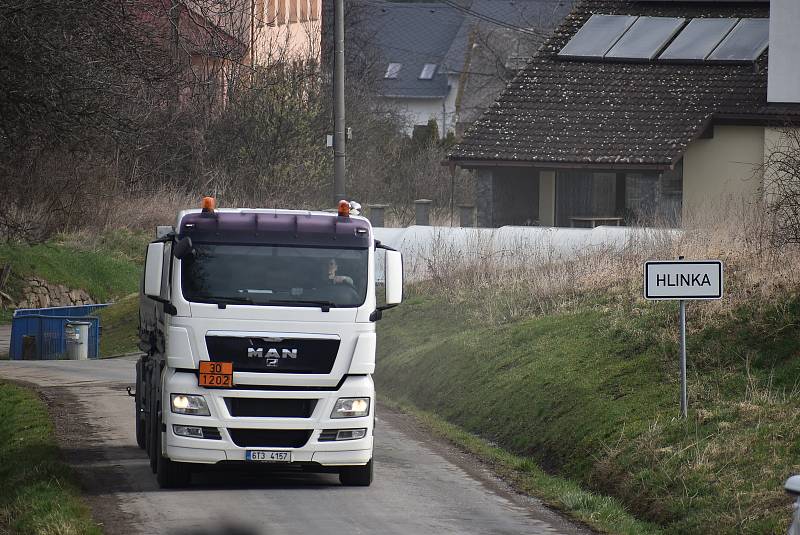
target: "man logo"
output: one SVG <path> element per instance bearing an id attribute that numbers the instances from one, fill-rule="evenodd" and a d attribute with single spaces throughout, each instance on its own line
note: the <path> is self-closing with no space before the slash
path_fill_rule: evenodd
<path id="1" fill-rule="evenodd" d="M 257 348 L 249 347 L 247 354 L 248 358 L 266 358 L 269 360 L 275 360 L 276 364 L 278 359 L 296 359 L 298 354 L 298 349 L 283 349 L 279 351 L 274 348 L 270 348 L 265 351 L 264 348 Z"/>

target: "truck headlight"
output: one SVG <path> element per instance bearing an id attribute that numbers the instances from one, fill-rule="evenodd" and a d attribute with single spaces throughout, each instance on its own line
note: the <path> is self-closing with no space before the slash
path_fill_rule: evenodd
<path id="1" fill-rule="evenodd" d="M 206 416 L 210 416 L 210 412 L 206 401 L 202 395 L 180 394 L 171 394 L 171 409 L 173 413 L 191 415 Z"/>
<path id="2" fill-rule="evenodd" d="M 336 403 L 330 416 L 332 419 L 341 418 L 346 418 L 363 417 L 369 415 L 370 402 L 370 398 L 365 397 L 363 398 L 339 398 Z"/>

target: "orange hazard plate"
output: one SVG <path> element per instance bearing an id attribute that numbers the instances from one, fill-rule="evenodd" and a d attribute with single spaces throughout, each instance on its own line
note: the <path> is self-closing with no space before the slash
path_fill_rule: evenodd
<path id="1" fill-rule="evenodd" d="M 214 362 L 204 361 L 200 363 L 199 372 L 199 386 L 214 388 L 231 388 L 233 385 L 233 362 Z"/>

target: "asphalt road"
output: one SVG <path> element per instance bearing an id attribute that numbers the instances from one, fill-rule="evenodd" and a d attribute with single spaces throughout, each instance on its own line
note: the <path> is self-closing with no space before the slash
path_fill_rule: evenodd
<path id="1" fill-rule="evenodd" d="M 341 487 L 335 474 L 296 474 L 209 472 L 198 475 L 189 489 L 159 490 L 144 453 L 136 446 L 133 428 L 133 402 L 124 389 L 134 381 L 133 359 L 117 359 L 100 361 L 70 361 L 18 362 L 0 361 L 0 376 L 36 384 L 49 404 L 67 461 L 76 467 L 97 521 L 103 524 L 105 533 L 186 534 L 225 533 L 246 535 L 265 534 L 552 534 L 576 535 L 588 533 L 532 500 L 515 494 L 473 459 L 438 441 L 425 436 L 409 417 L 379 407 L 376 431 L 376 471 L 374 484 L 368 488 Z"/>

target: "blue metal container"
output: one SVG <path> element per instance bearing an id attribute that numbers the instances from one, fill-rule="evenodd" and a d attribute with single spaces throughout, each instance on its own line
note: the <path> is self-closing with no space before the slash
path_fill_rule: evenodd
<path id="1" fill-rule="evenodd" d="M 92 324 L 89 329 L 89 358 L 95 358 L 99 357 L 100 322 L 99 318 L 92 315 L 98 310 L 109 305 L 107 304 L 30 309 L 17 309 L 14 313 L 12 320 L 12 328 L 10 346 L 10 359 L 15 360 L 21 360 L 23 353 L 23 336 L 34 336 L 36 340 L 36 359 L 47 360 L 63 358 L 66 352 L 65 326 L 71 321 L 86 321 Z"/>

